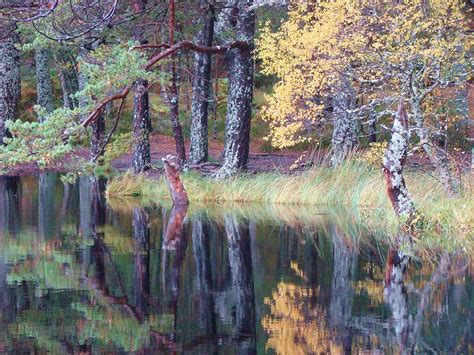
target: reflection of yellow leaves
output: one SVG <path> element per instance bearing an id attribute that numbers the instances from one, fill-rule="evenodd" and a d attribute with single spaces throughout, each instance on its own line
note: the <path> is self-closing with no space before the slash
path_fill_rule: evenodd
<path id="1" fill-rule="evenodd" d="M 273 349 L 280 354 L 332 353 L 338 354 L 342 352 L 342 347 L 331 340 L 331 334 L 327 327 L 324 311 L 319 305 L 309 310 L 305 308 L 309 306 L 308 298 L 315 296 L 315 291 L 307 288 L 292 284 L 280 282 L 270 298 L 266 298 L 265 302 L 270 308 L 270 315 L 263 316 L 262 325 L 269 336 L 265 349 Z"/>
<path id="2" fill-rule="evenodd" d="M 381 281 L 376 280 L 372 279 L 368 279 L 359 281 L 353 283 L 353 288 L 356 294 L 359 294 L 364 291 L 368 294 L 372 306 L 376 305 L 380 305 L 384 303 L 383 293 L 383 289 Z"/>

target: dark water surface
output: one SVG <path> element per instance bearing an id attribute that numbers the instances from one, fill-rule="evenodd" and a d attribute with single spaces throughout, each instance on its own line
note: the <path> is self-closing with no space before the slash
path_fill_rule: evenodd
<path id="1" fill-rule="evenodd" d="M 332 214 L 318 216 L 315 211 L 305 212 L 306 216 L 317 216 L 310 223 L 297 213 L 288 214 L 283 206 L 272 216 L 264 207 L 240 208 L 209 206 L 204 208 L 172 209 L 168 206 L 143 207 L 128 200 L 106 200 L 103 193 L 106 181 L 82 176 L 75 185 L 63 184 L 56 175 L 45 174 L 38 177 L 0 177 L 0 353 L 101 353 L 155 353 L 159 350 L 196 353 L 275 353 L 286 354 L 325 353 L 473 353 L 474 311 L 473 265 L 466 257 L 444 255 L 434 262 L 410 261 L 406 273 L 389 250 L 349 223 L 343 223 Z"/>

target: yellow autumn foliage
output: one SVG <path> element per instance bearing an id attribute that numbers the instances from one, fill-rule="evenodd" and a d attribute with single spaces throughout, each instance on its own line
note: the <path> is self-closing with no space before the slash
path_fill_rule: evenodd
<path id="1" fill-rule="evenodd" d="M 277 78 L 273 93 L 266 96 L 266 105 L 263 110 L 263 118 L 269 122 L 272 145 L 281 149 L 308 140 L 310 129 L 323 115 L 324 102 L 331 96 L 331 88 L 342 75 L 348 75 L 353 81 L 353 85 L 360 89 L 364 84 L 384 82 L 383 88 L 378 84 L 378 90 L 403 94 L 407 89 L 407 73 L 412 74 L 414 79 L 429 86 L 441 66 L 443 75 L 448 76 L 459 69 L 459 65 L 469 64 L 466 54 L 473 42 L 466 30 L 467 23 L 462 0 L 408 0 L 396 3 L 390 0 L 330 0 L 332 1 L 300 2 L 292 5 L 287 19 L 276 32 L 272 32 L 270 24 L 264 24 L 262 34 L 257 42 L 257 56 L 262 62 L 262 72 Z M 366 98 L 380 97 L 380 92 L 366 92 Z"/>

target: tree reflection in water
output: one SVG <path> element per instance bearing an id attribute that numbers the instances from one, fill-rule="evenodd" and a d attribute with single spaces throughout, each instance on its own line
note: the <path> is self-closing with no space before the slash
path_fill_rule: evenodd
<path id="1" fill-rule="evenodd" d="M 444 254 L 437 261 L 409 262 L 404 246 L 388 251 L 387 264 L 371 243 L 355 243 L 361 238 L 356 229 L 347 228 L 338 218 L 330 217 L 302 223 L 287 216 L 286 222 L 237 209 L 221 208 L 215 214 L 203 209 L 175 207 L 143 206 L 132 200 L 105 201 L 106 180 L 81 176 L 76 184 L 63 184 L 58 177 L 45 176 L 38 178 L 0 177 L 0 352 L 96 353 L 101 352 L 191 351 L 201 353 L 260 353 L 266 350 L 284 354 L 372 352 L 472 352 L 472 266 L 465 256 Z"/>

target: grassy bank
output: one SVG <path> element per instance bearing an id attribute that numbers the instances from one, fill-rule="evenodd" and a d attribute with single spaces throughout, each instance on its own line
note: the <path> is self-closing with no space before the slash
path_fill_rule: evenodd
<path id="1" fill-rule="evenodd" d="M 356 220 L 373 230 L 385 229 L 391 231 L 396 231 L 398 222 L 386 194 L 385 183 L 381 172 L 363 163 L 351 161 L 338 168 L 318 167 L 303 174 L 290 176 L 273 173 L 253 175 L 243 175 L 227 180 L 215 180 L 193 173 L 183 174 L 183 180 L 192 203 L 261 203 L 281 205 L 331 207 L 338 206 L 350 211 Z M 474 215 L 473 188 L 468 175 L 464 178 L 462 194 L 455 198 L 448 198 L 437 180 L 425 173 L 419 172 L 406 172 L 407 185 L 418 210 L 422 213 L 425 221 L 422 232 L 425 242 L 432 243 L 443 247 L 445 243 L 471 248 L 473 243 L 472 229 L 474 225 Z M 169 200 L 169 194 L 162 178 L 156 180 L 127 174 L 111 181 L 107 189 L 109 196 L 140 196 L 157 201 Z"/>

